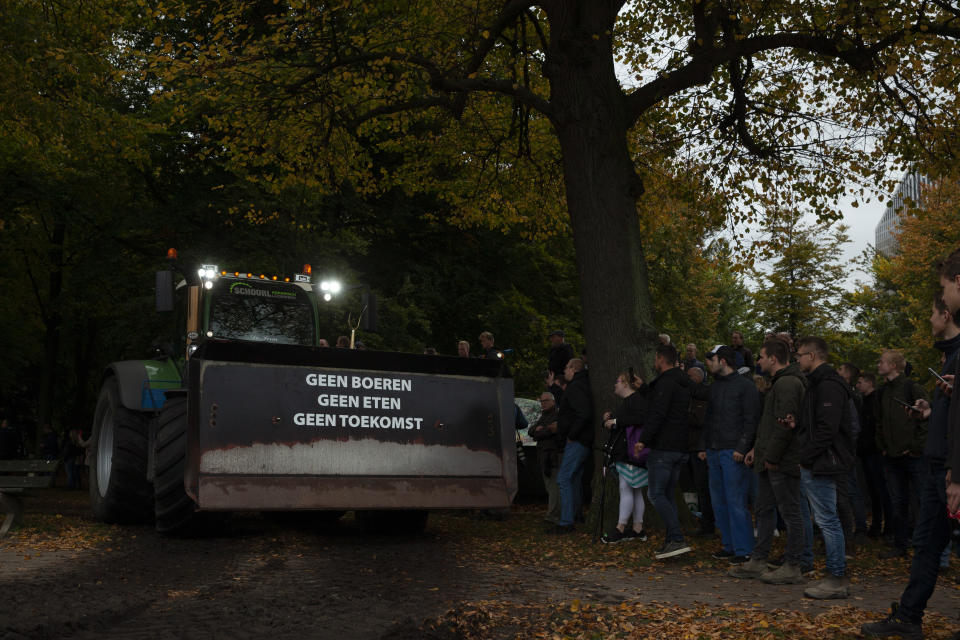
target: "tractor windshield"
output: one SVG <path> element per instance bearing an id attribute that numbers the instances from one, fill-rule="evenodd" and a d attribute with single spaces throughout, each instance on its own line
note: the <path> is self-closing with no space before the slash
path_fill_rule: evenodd
<path id="1" fill-rule="evenodd" d="M 208 335 L 213 338 L 302 345 L 315 345 L 315 320 L 311 303 L 305 294 L 279 285 L 262 285 L 243 282 L 231 282 L 229 286 L 215 292 L 210 303 Z"/>

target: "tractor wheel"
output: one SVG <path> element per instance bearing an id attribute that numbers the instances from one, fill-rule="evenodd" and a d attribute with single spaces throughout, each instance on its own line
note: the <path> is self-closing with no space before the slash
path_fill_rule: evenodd
<path id="1" fill-rule="evenodd" d="M 136 523 L 149 522 L 152 516 L 152 500 L 153 488 L 147 479 L 149 436 L 148 419 L 146 415 L 124 408 L 120 402 L 118 381 L 111 376 L 103 383 L 97 403 L 87 459 L 90 470 L 89 489 L 93 513 L 97 519 L 110 523 Z"/>
<path id="2" fill-rule="evenodd" d="M 181 535 L 192 531 L 196 513 L 196 504 L 187 494 L 184 486 L 187 446 L 187 397 L 168 397 L 159 415 L 155 447 L 155 470 L 154 479 L 155 521 L 157 531 L 164 534 Z"/>

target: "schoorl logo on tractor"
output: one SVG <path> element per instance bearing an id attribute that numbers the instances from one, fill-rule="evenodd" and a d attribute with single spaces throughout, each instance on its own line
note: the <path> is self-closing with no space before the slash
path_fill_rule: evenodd
<path id="1" fill-rule="evenodd" d="M 269 292 L 265 290 L 255 288 L 251 285 L 242 282 L 239 282 L 231 284 L 230 289 L 231 294 L 265 297 L 269 297 Z"/>
<path id="2" fill-rule="evenodd" d="M 296 294 L 291 291 L 276 291 L 257 288 L 249 284 L 241 282 L 235 282 L 230 285 L 230 293 L 234 294 L 259 297 L 290 297 L 295 298 Z"/>

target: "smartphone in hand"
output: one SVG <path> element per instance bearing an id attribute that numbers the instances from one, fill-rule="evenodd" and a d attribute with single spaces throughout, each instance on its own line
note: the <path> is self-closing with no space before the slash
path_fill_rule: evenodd
<path id="1" fill-rule="evenodd" d="M 952 389 L 952 384 L 949 382 L 931 367 L 928 367 L 928 371 L 936 377 L 939 381 L 947 386 Z"/>

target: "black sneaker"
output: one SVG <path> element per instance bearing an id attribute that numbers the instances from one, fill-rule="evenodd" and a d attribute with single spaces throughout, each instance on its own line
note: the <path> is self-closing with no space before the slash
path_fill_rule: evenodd
<path id="1" fill-rule="evenodd" d="M 664 559 L 684 554 L 689 552 L 693 549 L 683 541 L 667 541 L 655 554 L 655 559 Z"/>
<path id="2" fill-rule="evenodd" d="M 736 555 L 729 558 L 729 563 L 733 565 L 740 565 L 749 562 L 750 558 L 750 555 Z"/>
<path id="3" fill-rule="evenodd" d="M 643 542 L 647 541 L 647 534 L 643 531 L 637 532 L 631 528 L 625 530 L 624 534 L 627 539 Z"/>
<path id="4" fill-rule="evenodd" d="M 555 535 L 562 535 L 574 533 L 575 529 L 574 525 L 562 525 L 558 524 L 550 528 L 548 532 Z"/>
<path id="5" fill-rule="evenodd" d="M 615 530 L 601 536 L 601 541 L 606 544 L 615 544 L 621 542 L 630 540 L 631 538 L 626 532 L 622 532 L 618 529 L 613 529 Z"/>
<path id="6" fill-rule="evenodd" d="M 907 549 L 895 546 L 891 548 L 884 551 L 879 554 L 879 559 L 889 559 L 905 557 L 907 556 Z"/>
<path id="7" fill-rule="evenodd" d="M 715 559 L 722 560 L 729 559 L 735 556 L 735 555 L 732 551 L 728 551 L 724 549 L 715 552 L 711 555 Z"/>
<path id="8" fill-rule="evenodd" d="M 898 606 L 897 602 L 891 605 L 891 612 L 884 620 L 871 623 L 867 623 L 861 626 L 861 633 L 868 637 L 898 637 L 907 640 L 920 640 L 923 638 L 922 627 L 920 623 L 913 623 L 905 621 L 899 618 L 897 614 Z"/>

